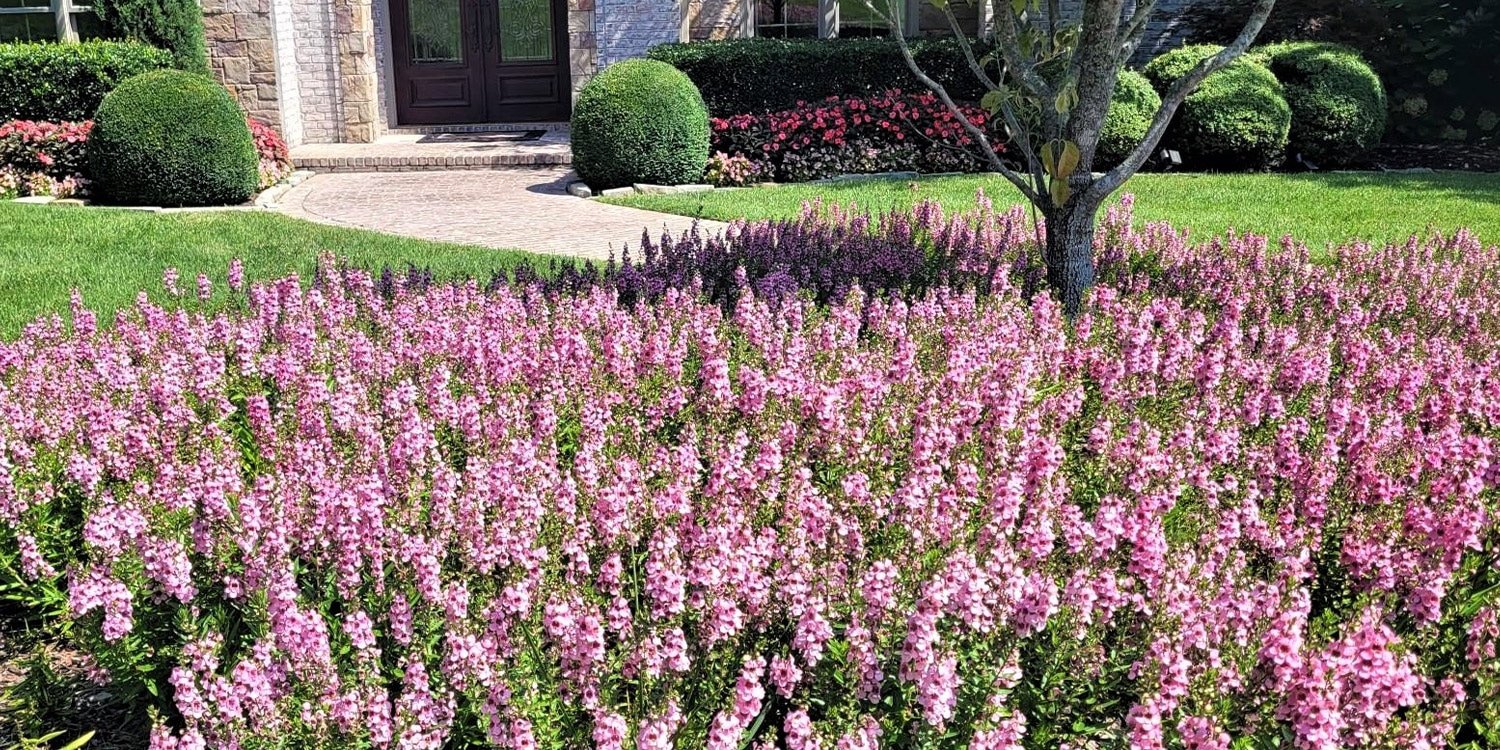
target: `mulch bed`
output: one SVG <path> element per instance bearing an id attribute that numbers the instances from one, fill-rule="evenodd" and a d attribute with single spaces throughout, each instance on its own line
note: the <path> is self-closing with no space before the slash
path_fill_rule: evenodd
<path id="1" fill-rule="evenodd" d="M 1409 144 L 1383 144 L 1372 149 L 1351 168 L 1374 170 L 1452 170 L 1486 172 L 1500 172 L 1500 145 L 1460 144 L 1441 144 L 1431 145 Z"/>

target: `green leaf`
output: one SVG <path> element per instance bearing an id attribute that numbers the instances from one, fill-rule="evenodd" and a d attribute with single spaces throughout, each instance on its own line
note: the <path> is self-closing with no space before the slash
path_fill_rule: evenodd
<path id="1" fill-rule="evenodd" d="M 91 740 L 95 736 L 95 731 L 91 730 L 59 749 L 60 750 L 77 750 Z"/>
<path id="2" fill-rule="evenodd" d="M 1066 179 L 1054 177 L 1049 182 L 1049 191 L 1054 205 L 1059 206 L 1065 205 L 1071 196 L 1071 190 Z"/>
<path id="3" fill-rule="evenodd" d="M 1003 103 L 1003 94 L 999 91 L 989 91 L 982 96 L 980 103 L 981 107 L 992 115 L 999 110 Z"/>

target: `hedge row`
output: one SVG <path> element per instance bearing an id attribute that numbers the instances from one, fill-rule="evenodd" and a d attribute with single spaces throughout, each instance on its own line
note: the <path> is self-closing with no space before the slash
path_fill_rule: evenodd
<path id="1" fill-rule="evenodd" d="M 823 40 L 748 39 L 664 44 L 651 49 L 647 56 L 670 64 L 687 74 L 700 91 L 711 115 L 718 117 L 782 110 L 834 96 L 876 95 L 891 89 L 924 89 L 923 85 L 912 76 L 896 44 L 884 38 Z M 912 40 L 913 55 L 924 71 L 944 85 L 957 100 L 977 101 L 985 91 L 971 71 L 957 42 L 951 39 Z"/>
<path id="2" fill-rule="evenodd" d="M 77 44 L 34 43 L 0 44 L 0 121 L 21 120 L 64 122 L 91 119 L 102 99 L 122 81 L 143 72 L 173 66 L 174 59 L 171 53 L 136 42 L 91 41 Z"/>

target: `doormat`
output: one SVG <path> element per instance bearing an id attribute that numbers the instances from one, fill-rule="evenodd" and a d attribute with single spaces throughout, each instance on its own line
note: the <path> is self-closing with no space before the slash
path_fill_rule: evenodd
<path id="1" fill-rule="evenodd" d="M 514 143 L 534 141 L 540 140 L 546 130 L 526 130 L 522 131 L 472 132 L 440 133 L 426 134 L 417 143 L 448 143 L 452 144 L 463 143 L 485 144 L 490 143 Z"/>

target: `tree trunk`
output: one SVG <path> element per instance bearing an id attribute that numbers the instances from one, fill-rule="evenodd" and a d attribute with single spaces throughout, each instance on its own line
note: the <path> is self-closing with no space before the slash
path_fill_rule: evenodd
<path id="1" fill-rule="evenodd" d="M 1067 206 L 1050 210 L 1046 215 L 1046 261 L 1048 282 L 1063 304 L 1066 315 L 1071 319 L 1079 312 L 1085 294 L 1093 284 L 1095 272 L 1093 243 L 1097 206 L 1081 206 L 1071 201 Z"/>

